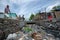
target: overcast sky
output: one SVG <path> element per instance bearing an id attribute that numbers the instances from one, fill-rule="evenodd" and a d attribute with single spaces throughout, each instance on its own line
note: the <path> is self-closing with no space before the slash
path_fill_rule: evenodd
<path id="1" fill-rule="evenodd" d="M 52 8 L 53 7 L 59 5 L 60 5 L 60 0 L 0 0 L 0 12 L 4 12 L 4 9 L 8 3 L 9 7 L 10 5 L 10 9 L 12 13 L 16 13 L 18 15 L 25 15 L 26 19 L 27 17 L 28 19 L 31 14 L 31 13 L 35 13 L 34 14 L 38 12 L 39 11 L 45 11 L 45 7 L 47 12 L 51 10 Z"/>

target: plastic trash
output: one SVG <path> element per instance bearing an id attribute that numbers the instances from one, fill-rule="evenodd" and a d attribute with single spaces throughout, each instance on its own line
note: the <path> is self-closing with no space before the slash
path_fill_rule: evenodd
<path id="1" fill-rule="evenodd" d="M 12 33 L 14 34 L 9 34 L 6 40 L 15 39 L 16 39 L 17 35 L 16 33 Z"/>
<path id="2" fill-rule="evenodd" d="M 9 15 L 7 14 L 4 15 L 7 17 L 9 17 Z"/>

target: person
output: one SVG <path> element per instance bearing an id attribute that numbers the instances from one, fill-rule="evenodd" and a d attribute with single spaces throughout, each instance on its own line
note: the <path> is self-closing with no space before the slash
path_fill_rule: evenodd
<path id="1" fill-rule="evenodd" d="M 53 18 L 50 12 L 48 15 L 48 18 L 51 23 L 52 22 L 52 18 Z"/>
<path id="2" fill-rule="evenodd" d="M 9 14 L 10 12 L 9 5 L 7 5 L 4 11 L 5 12 L 4 16 L 5 14 L 5 18 L 9 18 L 8 12 Z"/>
<path id="3" fill-rule="evenodd" d="M 25 20 L 24 15 L 22 16 L 23 22 Z"/>
<path id="4" fill-rule="evenodd" d="M 9 13 L 10 12 L 9 5 L 7 5 L 5 9 L 5 13 Z"/>

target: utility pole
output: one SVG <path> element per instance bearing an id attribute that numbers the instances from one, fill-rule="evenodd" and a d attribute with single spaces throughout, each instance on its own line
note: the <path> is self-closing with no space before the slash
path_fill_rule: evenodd
<path id="1" fill-rule="evenodd" d="M 45 20 L 47 18 L 46 9 L 45 7 Z"/>

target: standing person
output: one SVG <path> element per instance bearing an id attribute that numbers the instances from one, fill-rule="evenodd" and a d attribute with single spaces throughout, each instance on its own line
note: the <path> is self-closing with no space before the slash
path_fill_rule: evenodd
<path id="1" fill-rule="evenodd" d="M 23 22 L 25 20 L 24 15 L 22 16 Z"/>
<path id="2" fill-rule="evenodd" d="M 49 13 L 48 18 L 49 21 L 52 22 L 52 17 L 51 13 Z"/>
<path id="3" fill-rule="evenodd" d="M 4 12 L 8 14 L 10 12 L 9 5 L 7 5 L 4 11 L 6 11 Z"/>
<path id="4" fill-rule="evenodd" d="M 4 11 L 5 13 L 5 18 L 8 18 L 9 17 L 8 13 L 10 13 L 9 5 L 7 5 Z"/>

